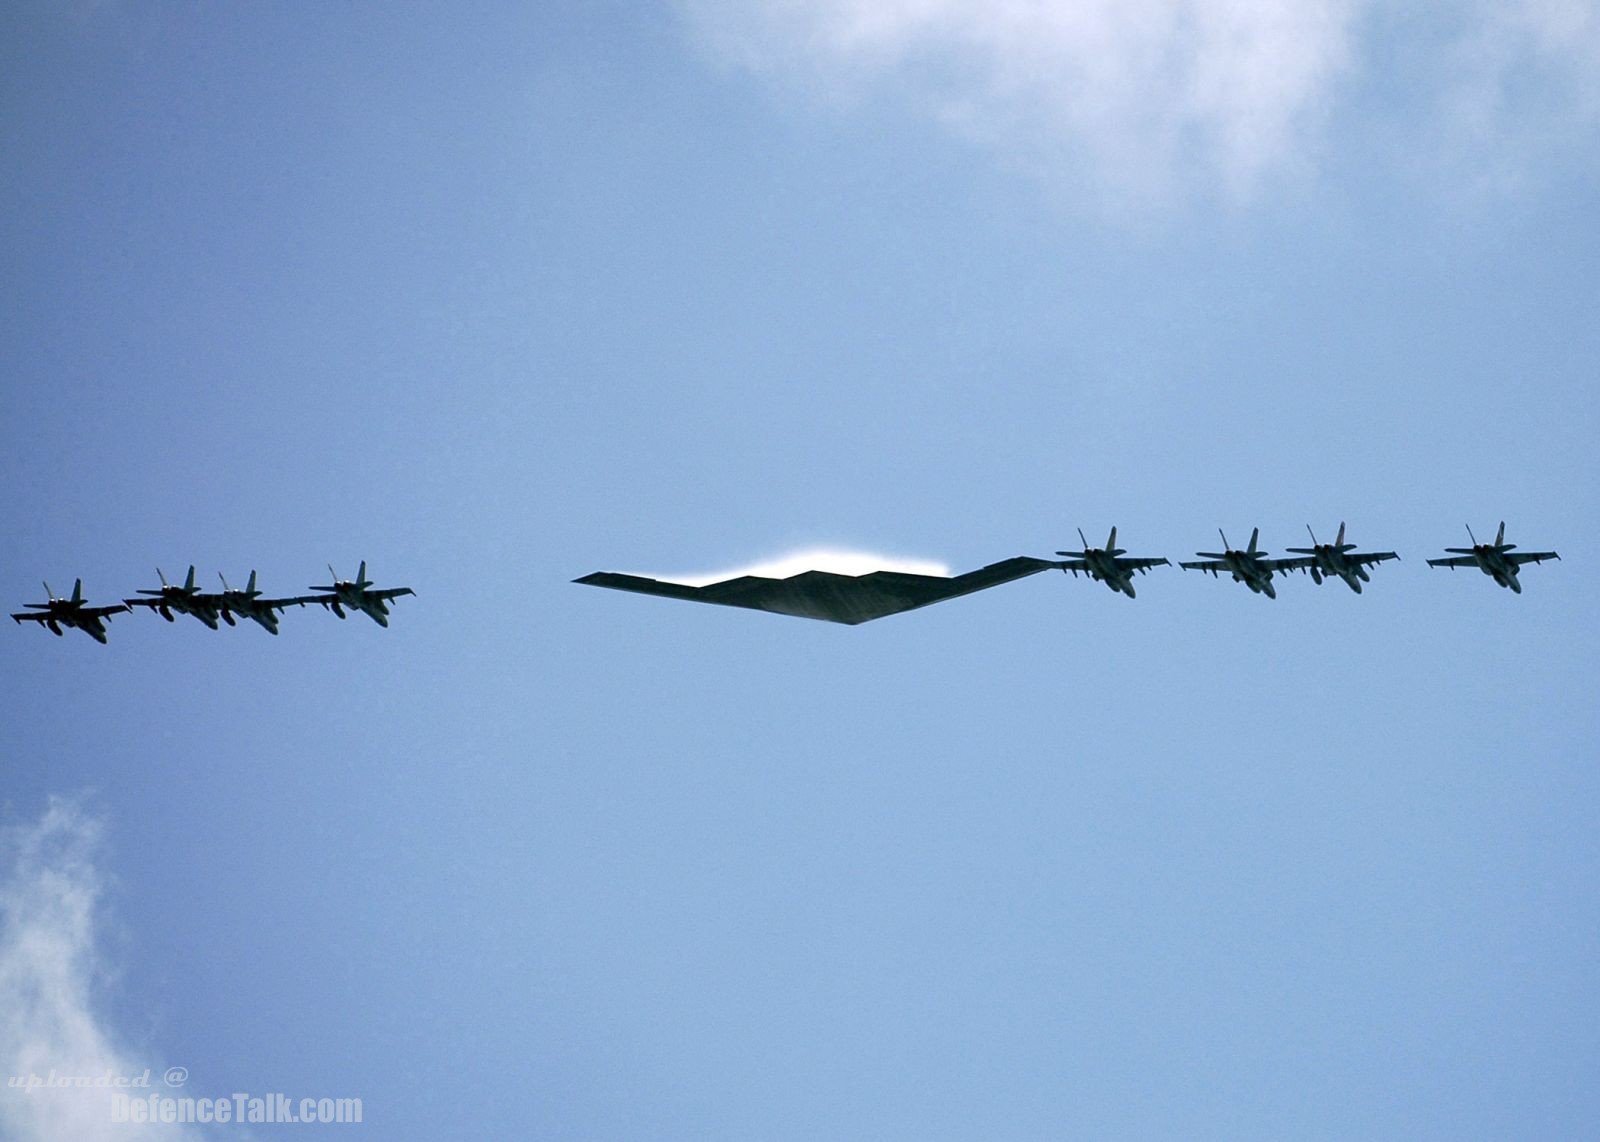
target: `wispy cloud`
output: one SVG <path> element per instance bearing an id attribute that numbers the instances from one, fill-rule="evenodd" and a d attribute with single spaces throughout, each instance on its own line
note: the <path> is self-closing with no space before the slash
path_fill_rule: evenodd
<path id="1" fill-rule="evenodd" d="M 52 798 L 40 820 L 0 830 L 0 1013 L 0 1069 L 8 1079 L 57 1076 L 136 1076 L 149 1066 L 133 1058 L 106 1025 L 93 997 L 108 972 L 97 945 L 97 920 L 104 877 L 97 863 L 101 844 L 101 823 L 71 800 Z M 199 1138 L 199 1132 L 180 1126 L 113 1123 L 110 1089 L 26 1089 L 9 1083 L 0 1093 L 0 1136 L 22 1142 L 68 1139 L 107 1140 Z"/>
<path id="2" fill-rule="evenodd" d="M 1595 143 L 1594 129 L 1600 122 L 1600 0 L 1479 0 L 1466 8 L 1443 56 L 1449 68 L 1438 97 L 1444 160 L 1464 172 L 1470 181 L 1494 189 L 1515 189 L 1535 175 L 1547 155 L 1570 149 L 1575 137 L 1585 137 L 1589 148 Z"/>
<path id="3" fill-rule="evenodd" d="M 881 98 L 926 114 L 1012 163 L 1034 167 L 1052 179 L 1076 181 L 1108 201 L 1162 201 L 1174 195 L 1249 199 L 1275 180 L 1310 171 L 1337 140 L 1328 128 L 1339 113 L 1399 117 L 1384 132 L 1490 165 L 1519 147 L 1527 155 L 1540 133 L 1590 127 L 1600 115 L 1600 0 L 1484 0 L 1415 16 L 1396 0 L 801 0 L 682 0 L 697 33 L 721 58 L 844 107 Z M 1382 36 L 1407 39 L 1397 52 Z"/>
<path id="4" fill-rule="evenodd" d="M 691 0 L 690 11 L 701 32 L 726 56 L 764 74 L 802 78 L 841 99 L 886 89 L 928 111 L 967 137 L 1031 161 L 1090 168 L 1103 187 L 1159 194 L 1170 180 L 1187 175 L 1220 181 L 1231 193 L 1247 194 L 1269 170 L 1281 166 L 1319 123 L 1333 82 L 1347 67 L 1356 0 L 1043 0 L 828 0 L 739 4 Z"/>

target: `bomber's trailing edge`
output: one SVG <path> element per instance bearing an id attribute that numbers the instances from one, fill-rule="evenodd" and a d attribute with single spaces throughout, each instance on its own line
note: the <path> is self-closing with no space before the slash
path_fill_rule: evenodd
<path id="1" fill-rule="evenodd" d="M 1430 567 L 1475 567 L 1491 577 L 1501 586 L 1520 594 L 1522 589 L 1518 576 L 1521 566 L 1527 563 L 1541 563 L 1546 560 L 1560 560 L 1559 554 L 1553 551 L 1543 552 L 1515 552 L 1517 545 L 1504 543 L 1505 524 L 1502 520 L 1493 544 L 1480 544 L 1468 524 L 1467 529 L 1474 545 L 1469 548 L 1445 548 L 1453 557 L 1427 560 Z"/>
<path id="2" fill-rule="evenodd" d="M 25 621 L 36 621 L 58 636 L 64 636 L 63 627 L 72 627 L 82 630 L 101 644 L 107 644 L 105 624 L 113 614 L 127 612 L 131 609 L 125 604 L 102 607 L 88 607 L 82 595 L 82 579 L 75 580 L 74 590 L 70 598 L 55 597 L 48 583 L 44 583 L 48 601 L 40 604 L 23 604 L 31 610 L 23 613 L 13 613 L 12 617 L 19 625 Z"/>
<path id="3" fill-rule="evenodd" d="M 1067 558 L 1057 566 L 1075 576 L 1081 571 L 1094 580 L 1104 582 L 1112 591 L 1122 593 L 1131 599 L 1136 597 L 1131 577 L 1135 571 L 1144 574 L 1150 567 L 1171 565 L 1165 557 L 1127 557 L 1125 550 L 1116 547 L 1117 529 L 1113 525 L 1104 548 L 1090 548 L 1080 527 L 1078 533 L 1084 549 L 1077 551 L 1057 551 L 1057 555 Z"/>

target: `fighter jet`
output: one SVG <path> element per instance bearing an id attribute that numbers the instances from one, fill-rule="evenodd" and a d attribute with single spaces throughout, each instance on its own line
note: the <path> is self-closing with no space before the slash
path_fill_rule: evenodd
<path id="1" fill-rule="evenodd" d="M 195 584 L 195 567 L 190 565 L 185 583 L 181 586 L 169 584 L 158 567 L 157 572 L 162 585 L 159 589 L 138 589 L 138 594 L 155 597 L 125 599 L 124 603 L 130 611 L 136 606 L 148 607 L 170 622 L 176 622 L 175 613 L 191 615 L 213 630 L 218 629 L 219 607 L 215 596 L 201 593 Z"/>
<path id="2" fill-rule="evenodd" d="M 102 644 L 108 643 L 104 623 L 111 615 L 131 610 L 126 604 L 103 607 L 87 607 L 83 598 L 80 578 L 75 581 L 74 591 L 69 600 L 56 597 L 46 581 L 47 602 L 40 604 L 24 604 L 35 613 L 15 613 L 11 615 L 19 625 L 24 621 L 33 621 L 41 623 L 58 636 L 63 636 L 63 627 L 77 627 Z"/>
<path id="3" fill-rule="evenodd" d="M 1362 592 L 1361 582 L 1371 582 L 1365 567 L 1387 560 L 1400 558 L 1393 552 L 1349 554 L 1357 545 L 1344 543 L 1345 525 L 1342 521 L 1334 544 L 1319 544 L 1308 523 L 1307 528 L 1313 543 L 1312 549 L 1286 548 L 1288 552 L 1308 557 L 1294 560 L 1287 559 L 1278 561 L 1281 565 L 1308 570 L 1314 582 L 1320 586 L 1325 577 L 1340 577 L 1357 594 Z"/>
<path id="4" fill-rule="evenodd" d="M 1068 557 L 1059 565 L 1064 572 L 1071 572 L 1075 577 L 1080 570 L 1094 580 L 1104 582 L 1113 592 L 1121 592 L 1131 599 L 1136 596 L 1131 577 L 1134 571 L 1144 573 L 1151 567 L 1170 564 L 1166 558 L 1125 557 L 1125 550 L 1116 547 L 1116 527 L 1112 526 L 1104 549 L 1090 548 L 1080 528 L 1078 532 L 1084 548 L 1078 551 L 1057 551 L 1057 555 Z"/>
<path id="5" fill-rule="evenodd" d="M 1520 566 L 1528 562 L 1541 563 L 1548 559 L 1561 559 L 1556 552 L 1521 552 L 1512 554 L 1517 545 L 1504 543 L 1505 522 L 1501 521 L 1494 544 L 1479 544 L 1469 525 L 1467 529 L 1474 545 L 1469 548 L 1445 548 L 1447 552 L 1455 553 L 1456 557 L 1427 560 L 1430 567 L 1476 567 L 1493 578 L 1503 588 L 1508 587 L 1515 593 L 1520 594 L 1522 589 L 1518 576 Z"/>
<path id="6" fill-rule="evenodd" d="M 389 611 L 385 601 L 416 593 L 408 587 L 370 591 L 371 581 L 366 578 L 366 563 L 362 560 L 355 580 L 340 580 L 330 564 L 329 571 L 335 582 L 326 586 L 311 586 L 311 590 L 332 592 L 325 596 L 308 596 L 304 601 L 319 603 L 330 609 L 342 619 L 346 617 L 346 609 L 365 613 L 381 626 L 387 627 Z"/>
<path id="7" fill-rule="evenodd" d="M 253 620 L 274 636 L 279 633 L 278 613 L 293 605 L 303 606 L 307 603 L 322 601 L 313 595 L 276 599 L 263 599 L 256 586 L 257 574 L 253 568 L 245 590 L 233 589 L 219 571 L 224 589 L 220 595 L 210 596 L 218 601 L 222 619 L 231 626 L 235 624 L 235 616 Z"/>
<path id="8" fill-rule="evenodd" d="M 1274 573 L 1287 573 L 1289 561 L 1269 558 L 1266 552 L 1257 550 L 1259 528 L 1254 528 L 1247 550 L 1235 550 L 1230 547 L 1225 535 L 1218 529 L 1223 541 L 1224 551 L 1217 553 L 1197 552 L 1204 560 L 1179 563 L 1181 568 L 1208 571 L 1216 577 L 1220 571 L 1230 572 L 1234 581 L 1246 584 L 1251 591 L 1275 599 L 1276 593 L 1272 580 Z"/>

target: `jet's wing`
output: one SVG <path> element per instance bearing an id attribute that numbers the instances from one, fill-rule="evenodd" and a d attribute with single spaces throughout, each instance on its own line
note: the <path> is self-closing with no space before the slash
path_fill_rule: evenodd
<path id="1" fill-rule="evenodd" d="M 1529 562 L 1538 563 L 1551 559 L 1560 560 L 1559 555 L 1555 552 L 1506 552 L 1503 557 L 1518 566 Z"/>
<path id="2" fill-rule="evenodd" d="M 51 617 L 46 611 L 39 611 L 35 612 L 13 613 L 10 616 L 19 624 L 23 621 L 33 621 L 44 623 L 48 621 Z"/>
<path id="3" fill-rule="evenodd" d="M 1346 557 L 1349 561 L 1358 565 L 1372 566 L 1388 560 L 1395 560 L 1399 558 L 1397 554 L 1392 552 L 1360 553 L 1350 555 Z"/>
<path id="4" fill-rule="evenodd" d="M 1014 557 L 953 578 L 882 570 L 858 576 L 812 570 L 782 579 L 748 575 L 700 587 L 632 575 L 602 572 L 587 575 L 574 582 L 653 595 L 768 611 L 774 613 L 853 625 L 1003 584 L 1063 564 L 1029 557 Z"/>
<path id="5" fill-rule="evenodd" d="M 1165 565 L 1170 566 L 1169 560 L 1163 557 L 1159 558 L 1139 557 L 1117 557 L 1116 564 L 1119 568 L 1130 570 L 1144 570 L 1152 567 Z"/>
<path id="6" fill-rule="evenodd" d="M 408 587 L 378 590 L 369 590 L 365 592 L 366 597 L 385 601 L 402 596 L 415 595 L 414 590 Z"/>
<path id="7" fill-rule="evenodd" d="M 1088 573 L 1089 568 L 1086 560 L 1069 558 L 1055 563 L 1062 571 L 1075 573 L 1080 572 Z"/>
<path id="8" fill-rule="evenodd" d="M 1455 556 L 1447 558 L 1430 559 L 1426 560 L 1430 567 L 1469 567 L 1474 568 L 1478 566 L 1476 558 L 1472 556 Z"/>
<path id="9" fill-rule="evenodd" d="M 1181 561 L 1179 565 L 1181 569 L 1190 569 L 1206 571 L 1216 574 L 1221 571 L 1232 571 L 1226 561 L 1218 560 L 1201 560 L 1199 561 Z"/>
<path id="10" fill-rule="evenodd" d="M 168 601 L 159 598 L 141 597 L 139 598 L 131 598 L 123 600 L 123 608 L 131 612 L 133 607 L 140 606 L 148 607 L 153 610 L 166 605 L 170 605 Z"/>
<path id="11" fill-rule="evenodd" d="M 131 608 L 124 603 L 111 606 L 91 608 L 87 607 L 79 608 L 74 617 L 81 618 L 103 618 L 119 613 L 130 612 Z"/>
<path id="12" fill-rule="evenodd" d="M 1316 560 L 1312 557 L 1307 556 L 1305 557 L 1279 558 L 1260 560 L 1262 566 L 1272 571 L 1286 575 L 1293 570 L 1306 570 L 1313 566 Z"/>
<path id="13" fill-rule="evenodd" d="M 275 599 L 261 599 L 255 600 L 255 605 L 268 610 L 285 611 L 289 605 L 303 606 L 309 603 L 327 603 L 331 597 L 327 596 L 312 596 L 308 595 Z"/>

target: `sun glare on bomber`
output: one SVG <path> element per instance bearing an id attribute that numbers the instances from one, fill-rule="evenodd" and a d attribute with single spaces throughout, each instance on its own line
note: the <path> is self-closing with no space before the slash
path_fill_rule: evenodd
<path id="1" fill-rule="evenodd" d="M 935 561 L 884 556 L 874 554 L 830 549 L 813 549 L 782 556 L 772 560 L 714 573 L 684 576 L 662 576 L 668 581 L 699 587 L 745 576 L 756 576 L 779 579 L 815 570 L 850 576 L 858 576 L 877 571 L 891 571 L 942 577 L 950 574 L 948 566 Z"/>

